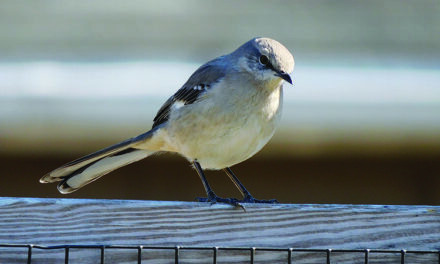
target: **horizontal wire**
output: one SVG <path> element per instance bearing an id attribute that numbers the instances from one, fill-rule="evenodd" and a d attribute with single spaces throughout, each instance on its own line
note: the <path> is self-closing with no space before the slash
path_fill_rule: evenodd
<path id="1" fill-rule="evenodd" d="M 236 251 L 244 250 L 245 251 L 253 250 L 257 251 L 294 252 L 316 252 L 327 253 L 331 250 L 331 253 L 365 253 L 367 250 L 369 254 L 374 253 L 402 253 L 403 251 L 407 254 L 440 254 L 440 250 L 416 250 L 394 249 L 343 249 L 321 248 L 288 248 L 266 247 L 248 247 L 208 246 L 159 246 L 137 245 L 118 245 L 96 244 L 74 244 L 56 245 L 50 246 L 34 244 L 0 244 L 0 248 L 31 248 L 44 250 L 67 249 L 65 248 L 72 249 L 123 249 L 146 250 L 174 250 L 178 247 L 179 250 L 197 250 Z"/>
<path id="2" fill-rule="evenodd" d="M 262 252 L 286 252 L 288 255 L 288 263 L 292 263 L 292 255 L 294 252 L 301 253 L 308 253 L 312 252 L 317 253 L 326 253 L 326 263 L 331 263 L 331 256 L 335 253 L 365 253 L 365 264 L 369 264 L 369 258 L 372 253 L 393 254 L 401 254 L 401 263 L 405 264 L 405 254 L 437 254 L 440 262 L 440 250 L 416 250 L 394 249 L 342 249 L 320 248 L 287 248 L 265 247 L 221 247 L 217 246 L 213 247 L 193 246 L 158 246 L 136 245 L 116 245 L 94 244 L 87 245 L 85 244 L 77 244 L 55 245 L 51 246 L 31 244 L 0 244 L 0 248 L 24 248 L 28 250 L 28 254 L 27 263 L 31 263 L 33 249 L 46 250 L 65 249 L 65 264 L 69 263 L 70 249 L 100 249 L 101 253 L 101 264 L 104 264 L 104 253 L 105 249 L 130 249 L 137 250 L 138 264 L 141 264 L 142 260 L 142 251 L 147 250 L 174 250 L 175 254 L 175 263 L 179 264 L 179 255 L 182 250 L 188 250 L 213 251 L 213 264 L 217 263 L 219 251 L 250 251 L 250 260 L 253 264 L 255 260 L 255 255 L 257 251 Z"/>

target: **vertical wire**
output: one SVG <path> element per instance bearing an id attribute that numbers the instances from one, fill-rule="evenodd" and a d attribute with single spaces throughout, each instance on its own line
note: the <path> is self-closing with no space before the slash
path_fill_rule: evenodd
<path id="1" fill-rule="evenodd" d="M 213 250 L 213 264 L 217 264 L 218 251 L 218 247 L 214 247 Z"/>
<path id="2" fill-rule="evenodd" d="M 70 249 L 69 246 L 66 246 L 65 249 L 65 264 L 68 264 L 69 262 L 69 253 Z"/>
<path id="3" fill-rule="evenodd" d="M 138 246 L 137 262 L 139 264 L 141 264 L 142 260 L 142 252 L 143 246 Z"/>
<path id="4" fill-rule="evenodd" d="M 175 264 L 178 264 L 179 262 L 179 253 L 180 249 L 179 251 L 180 247 L 178 246 L 176 246 L 175 249 Z"/>
<path id="5" fill-rule="evenodd" d="M 404 264 L 405 262 L 405 260 L 406 250 L 402 249 L 404 250 L 401 250 L 401 264 Z"/>
<path id="6" fill-rule="evenodd" d="M 254 247 L 251 248 L 251 249 L 250 264 L 254 264 L 254 260 L 256 248 Z"/>
<path id="7" fill-rule="evenodd" d="M 31 245 L 28 245 L 28 253 L 27 264 L 31 264 L 32 255 L 32 251 L 33 245 L 29 244 Z"/>
<path id="8" fill-rule="evenodd" d="M 365 249 L 365 259 L 364 264 L 369 264 L 369 257 L 370 249 Z"/>
<path id="9" fill-rule="evenodd" d="M 105 264 L 105 253 L 104 252 L 105 246 L 103 246 L 105 245 L 101 246 L 101 264 Z"/>
<path id="10" fill-rule="evenodd" d="M 289 248 L 288 251 L 288 264 L 292 264 L 292 253 L 293 249 L 291 248 Z"/>
<path id="11" fill-rule="evenodd" d="M 331 264 L 331 257 L 330 257 L 332 249 L 327 249 L 326 260 L 326 262 L 327 264 Z"/>

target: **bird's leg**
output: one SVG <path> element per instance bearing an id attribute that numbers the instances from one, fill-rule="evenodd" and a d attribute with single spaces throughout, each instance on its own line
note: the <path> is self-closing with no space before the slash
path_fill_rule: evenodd
<path id="1" fill-rule="evenodd" d="M 227 167 L 223 169 L 224 171 L 232 181 L 239 190 L 243 196 L 243 200 L 242 200 L 238 202 L 249 203 L 279 203 L 276 199 L 268 200 L 261 200 L 255 199 L 239 180 L 232 171 L 229 167 Z"/>
<path id="2" fill-rule="evenodd" d="M 217 198 L 217 196 L 212 189 L 209 184 L 200 165 L 197 161 L 194 161 L 193 164 L 198 174 L 201 179 L 204 186 L 205 190 L 207 194 L 207 201 L 213 200 L 213 199 Z M 204 198 L 199 198 L 202 199 L 206 199 Z"/>
<path id="3" fill-rule="evenodd" d="M 200 202 L 206 202 L 217 203 L 217 202 L 230 204 L 235 206 L 239 206 L 242 207 L 240 203 L 238 203 L 238 200 L 234 198 L 225 199 L 217 196 L 212 189 L 209 184 L 200 165 L 197 161 L 194 161 L 193 164 L 198 174 L 201 179 L 207 194 L 207 198 L 195 198 Z"/>

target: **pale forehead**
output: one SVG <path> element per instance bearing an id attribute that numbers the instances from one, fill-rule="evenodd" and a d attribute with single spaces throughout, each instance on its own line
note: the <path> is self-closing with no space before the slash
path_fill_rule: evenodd
<path id="1" fill-rule="evenodd" d="M 256 48 L 260 50 L 261 51 L 269 52 L 273 52 L 280 49 L 282 47 L 284 48 L 280 43 L 274 40 L 266 38 L 256 38 L 254 41 Z"/>
<path id="2" fill-rule="evenodd" d="M 267 55 L 273 59 L 276 63 L 283 64 L 289 68 L 290 64 L 293 67 L 294 62 L 292 54 L 289 52 L 287 48 L 277 41 L 267 38 L 255 38 L 254 41 L 255 48 L 256 48 L 263 54 Z"/>

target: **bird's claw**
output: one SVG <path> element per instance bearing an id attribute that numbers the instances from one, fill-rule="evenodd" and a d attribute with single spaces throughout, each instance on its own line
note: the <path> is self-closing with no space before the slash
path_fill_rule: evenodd
<path id="1" fill-rule="evenodd" d="M 269 200 L 261 200 L 253 198 L 251 195 L 247 195 L 243 200 L 239 200 L 235 198 L 221 198 L 214 194 L 211 194 L 208 198 L 200 197 L 195 198 L 196 201 L 201 202 L 208 202 L 212 204 L 221 203 L 232 205 L 236 207 L 240 207 L 245 211 L 247 210 L 243 204 L 246 203 L 253 203 L 274 204 L 279 204 L 279 201 L 275 199 Z"/>
<path id="2" fill-rule="evenodd" d="M 212 204 L 221 203 L 232 205 L 236 207 L 239 207 L 246 211 L 244 206 L 243 206 L 242 202 L 235 198 L 222 198 L 215 195 L 216 196 L 210 195 L 212 196 L 207 198 L 201 197 L 199 197 L 195 198 L 196 201 L 201 202 L 208 202 Z"/>
<path id="3" fill-rule="evenodd" d="M 279 204 L 279 201 L 275 199 L 267 200 L 262 200 L 256 199 L 249 195 L 250 196 L 246 196 L 243 200 L 238 201 L 244 203 L 256 203 L 273 204 Z"/>

